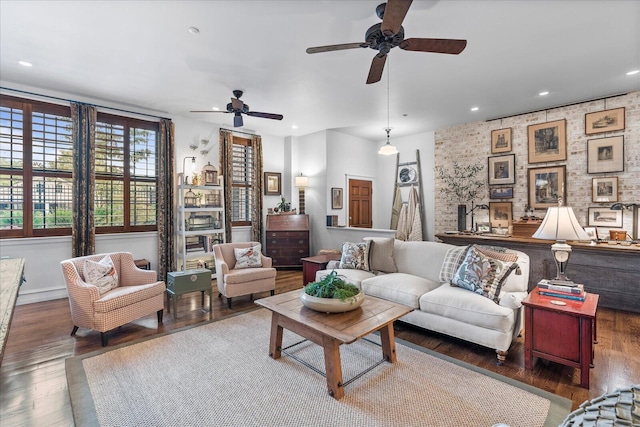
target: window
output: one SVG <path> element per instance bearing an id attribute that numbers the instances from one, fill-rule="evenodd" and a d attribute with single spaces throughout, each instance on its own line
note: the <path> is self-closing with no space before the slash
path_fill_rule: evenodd
<path id="1" fill-rule="evenodd" d="M 252 209 L 253 191 L 252 184 L 255 171 L 253 167 L 254 151 L 251 140 L 242 138 L 235 137 L 233 140 L 233 161 L 232 184 L 232 226 L 251 225 L 252 218 L 251 213 Z"/>
<path id="2" fill-rule="evenodd" d="M 56 235 L 70 235 L 73 218 L 73 156 L 72 123 L 70 107 L 4 96 L 0 97 L 0 237 L 30 237 Z M 156 229 L 156 202 L 157 180 L 156 151 L 158 128 L 157 123 L 99 113 L 96 127 L 95 214 L 96 233 L 109 232 L 147 231 Z"/>

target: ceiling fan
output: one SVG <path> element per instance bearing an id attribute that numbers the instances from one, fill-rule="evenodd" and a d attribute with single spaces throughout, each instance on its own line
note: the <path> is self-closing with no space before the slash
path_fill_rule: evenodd
<path id="1" fill-rule="evenodd" d="M 468 41 L 457 39 L 414 38 L 404 39 L 404 30 L 402 23 L 413 0 L 390 0 L 377 6 L 376 14 L 383 21 L 372 26 L 366 31 L 365 42 L 359 42 L 306 48 L 308 54 L 340 50 L 362 48 L 370 48 L 378 51 L 372 61 L 366 84 L 377 83 L 381 79 L 387 55 L 391 49 L 398 46 L 403 50 L 425 52 L 453 54 L 460 54 L 465 48 Z"/>
<path id="2" fill-rule="evenodd" d="M 226 107 L 226 111 L 205 110 L 203 111 L 189 111 L 193 113 L 234 113 L 234 127 L 239 127 L 243 126 L 243 121 L 242 114 L 245 114 L 249 116 L 279 120 L 283 120 L 283 115 L 278 114 L 250 111 L 250 106 L 239 99 L 243 94 L 243 90 L 232 90 L 235 98 L 231 98 L 231 103 L 228 103 Z"/>

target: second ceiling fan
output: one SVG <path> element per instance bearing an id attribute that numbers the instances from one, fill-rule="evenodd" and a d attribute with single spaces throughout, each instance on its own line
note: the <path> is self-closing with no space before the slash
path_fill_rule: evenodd
<path id="1" fill-rule="evenodd" d="M 366 84 L 377 83 L 381 78 L 387 56 L 391 49 L 398 46 L 403 50 L 435 53 L 460 54 L 465 48 L 468 41 L 457 39 L 415 38 L 404 39 L 404 30 L 402 23 L 413 0 L 390 0 L 377 6 L 376 13 L 382 22 L 374 25 L 366 31 L 364 42 L 350 43 L 306 48 L 307 53 L 311 54 L 339 50 L 362 48 L 369 48 L 379 51 L 373 59 L 367 79 Z"/>
<path id="2" fill-rule="evenodd" d="M 243 121 L 242 114 L 245 114 L 249 116 L 279 120 L 283 120 L 283 115 L 279 114 L 251 111 L 249 106 L 239 99 L 243 94 L 243 90 L 232 90 L 235 98 L 231 98 L 231 102 L 227 104 L 226 111 L 204 110 L 195 110 L 189 111 L 195 113 L 234 113 L 234 127 L 239 127 L 243 126 Z"/>

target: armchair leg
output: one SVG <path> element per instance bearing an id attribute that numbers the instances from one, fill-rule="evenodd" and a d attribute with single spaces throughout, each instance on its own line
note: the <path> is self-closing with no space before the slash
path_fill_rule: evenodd
<path id="1" fill-rule="evenodd" d="M 106 332 L 101 332 L 101 339 L 102 347 L 106 347 L 108 343 L 108 338 L 106 334 Z"/>
<path id="2" fill-rule="evenodd" d="M 274 296 L 275 292 L 275 290 L 270 290 L 270 295 L 273 296 Z"/>
<path id="3" fill-rule="evenodd" d="M 496 350 L 497 358 L 498 359 L 497 364 L 498 366 L 502 366 L 503 365 L 507 355 L 507 351 L 504 351 Z"/>
<path id="4" fill-rule="evenodd" d="M 70 335 L 73 336 L 75 335 L 79 327 L 74 325 L 74 326 Z"/>
<path id="5" fill-rule="evenodd" d="M 157 311 L 157 315 L 158 323 L 162 323 L 163 319 L 163 309 L 161 309 Z"/>
<path id="6" fill-rule="evenodd" d="M 229 309 L 231 309 L 232 305 L 232 299 L 231 297 L 227 297 L 227 304 Z"/>

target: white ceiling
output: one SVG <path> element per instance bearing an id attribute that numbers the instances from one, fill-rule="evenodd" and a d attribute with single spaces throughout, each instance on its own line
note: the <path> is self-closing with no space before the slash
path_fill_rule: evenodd
<path id="1" fill-rule="evenodd" d="M 406 37 L 467 38 L 468 46 L 459 56 L 392 50 L 381 82 L 371 85 L 364 84 L 375 50 L 357 49 L 308 55 L 306 47 L 364 41 L 365 30 L 379 21 L 374 11 L 380 0 L 334 1 L 0 1 L 0 6 L 0 78 L 4 87 L 35 87 L 106 105 L 115 102 L 133 110 L 165 116 L 187 116 L 232 127 L 233 114 L 195 114 L 188 111 L 225 107 L 235 88 L 246 91 L 242 99 L 255 111 L 284 114 L 282 122 L 245 116 L 245 127 L 262 134 L 278 136 L 303 135 L 324 129 L 333 129 L 375 141 L 383 141 L 387 124 L 387 74 L 390 70 L 390 121 L 392 137 L 437 130 L 446 126 L 501 117 L 640 89 L 640 74 L 627 77 L 626 72 L 640 68 L 640 1 L 540 1 L 526 0 L 476 1 L 414 1 L 403 24 Z M 18 65 L 19 59 L 33 63 L 31 69 Z M 188 27 L 198 27 L 199 35 L 189 34 Z M 551 92 L 546 96 L 537 96 L 543 90 Z"/>

